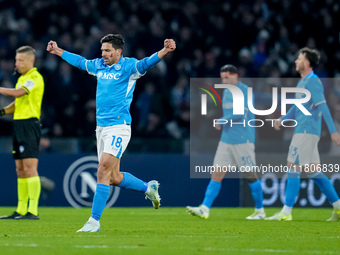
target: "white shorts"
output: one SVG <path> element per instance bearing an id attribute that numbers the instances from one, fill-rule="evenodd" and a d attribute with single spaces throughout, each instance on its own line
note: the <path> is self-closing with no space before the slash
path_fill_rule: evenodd
<path id="1" fill-rule="evenodd" d="M 97 142 L 97 146 L 98 160 L 100 160 L 103 152 L 110 154 L 120 159 L 126 149 L 131 137 L 131 125 L 122 124 L 120 125 L 116 125 L 104 127 L 97 126 L 96 133 Z"/>
<path id="2" fill-rule="evenodd" d="M 253 143 L 235 144 L 227 144 L 223 142 L 220 141 L 218 145 L 214 160 L 214 166 L 227 166 L 225 167 L 231 166 L 240 168 L 242 166 L 247 166 L 251 167 L 256 165 L 255 152 L 255 147 Z"/>
<path id="3" fill-rule="evenodd" d="M 294 134 L 290 145 L 287 160 L 289 162 L 298 165 L 302 165 L 314 163 L 316 164 L 320 163 L 320 158 L 319 154 L 318 149 L 319 136 L 311 134 L 297 133 L 298 134 Z"/>

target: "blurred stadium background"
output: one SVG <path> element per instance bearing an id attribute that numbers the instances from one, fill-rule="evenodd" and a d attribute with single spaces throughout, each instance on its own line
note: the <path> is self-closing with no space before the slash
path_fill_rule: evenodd
<path id="1" fill-rule="evenodd" d="M 78 172 L 73 179 L 74 193 L 79 193 L 78 201 L 92 201 L 95 166 L 85 160 L 96 154 L 95 133 L 95 100 L 96 80 L 45 51 L 48 40 L 56 40 L 61 47 L 90 59 L 100 57 L 100 38 L 109 33 L 122 33 L 126 42 L 123 54 L 140 59 L 151 54 L 162 47 L 164 38 L 176 39 L 178 49 L 138 81 L 131 109 L 133 124 L 132 139 L 122 160 L 122 166 L 144 179 L 160 178 L 165 206 L 182 206 L 201 202 L 207 180 L 193 180 L 189 179 L 190 91 L 190 77 L 218 77 L 220 67 L 230 62 L 239 68 L 240 77 L 273 78 L 297 77 L 294 63 L 299 48 L 306 46 L 318 49 L 321 53 L 321 62 L 315 71 L 324 81 L 325 94 L 336 125 L 340 131 L 340 83 L 334 78 L 340 78 L 340 29 L 339 1 L 333 0 L 304 0 L 298 1 L 286 0 L 202 1 L 198 0 L 168 1 L 144 0 L 140 1 L 128 0 L 115 1 L 75 0 L 64 1 L 56 0 L 0 0 L 0 86 L 14 88 L 17 77 L 13 75 L 15 50 L 22 45 L 32 45 L 37 51 L 36 65 L 45 79 L 45 92 L 42 111 L 42 122 L 43 134 L 39 170 L 40 174 L 53 182 L 46 182 L 40 205 L 73 205 L 67 199 L 67 172 L 79 159 L 92 176 Z M 14 191 L 6 196 L 0 195 L 0 205 L 12 206 L 16 204 L 16 191 L 14 165 L 11 155 L 11 141 L 12 119 L 10 115 L 0 119 L 0 173 L 1 177 L 0 194 L 8 190 Z M 292 134 L 288 131 L 274 133 L 270 126 L 258 129 L 256 147 L 258 162 L 268 162 L 268 158 L 275 158 L 275 163 L 285 163 L 288 146 Z M 216 202 L 216 206 L 252 206 L 247 190 L 243 191 L 243 183 L 236 180 L 228 180 Z M 266 195 L 267 205 L 282 205 L 282 181 L 275 176 L 268 176 Z M 323 197 L 314 193 L 314 186 L 306 180 L 298 206 L 328 206 Z M 325 163 L 335 163 L 340 151 L 331 144 L 326 126 L 320 140 L 320 149 Z M 255 87 L 260 99 L 271 93 L 271 87 L 283 85 L 279 83 L 248 84 Z M 124 197 L 135 197 L 124 191 L 116 202 L 118 206 L 148 205 L 136 199 L 127 203 Z M 12 102 L 12 98 L 0 95 L 0 107 Z M 223 197 L 223 192 L 234 192 L 235 197 Z M 177 182 L 178 191 L 171 190 L 171 184 Z M 188 192 L 187 198 L 180 198 L 183 190 Z M 260 107 L 266 107 L 266 100 L 260 100 Z M 214 140 L 220 136 L 217 132 L 211 135 Z M 279 107 L 272 117 L 279 117 Z M 333 181 L 339 179 L 339 175 L 333 175 Z M 269 153 L 277 153 L 269 157 Z"/>

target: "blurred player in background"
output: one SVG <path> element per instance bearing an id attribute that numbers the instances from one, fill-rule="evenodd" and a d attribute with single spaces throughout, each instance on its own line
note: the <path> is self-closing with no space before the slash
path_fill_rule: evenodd
<path id="1" fill-rule="evenodd" d="M 290 169 L 288 175 L 286 190 L 285 203 L 281 211 L 270 217 L 266 218 L 266 220 L 292 221 L 292 209 L 300 189 L 300 176 L 302 169 L 306 172 L 308 177 L 312 179 L 319 187 L 321 191 L 333 205 L 334 210 L 332 216 L 328 221 L 338 221 L 340 212 L 340 202 L 339 197 L 335 190 L 333 185 L 322 171 L 316 171 L 320 166 L 320 159 L 318 149 L 318 143 L 320 138 L 322 118 L 323 117 L 330 132 L 332 141 L 337 145 L 340 145 L 340 136 L 336 129 L 331 115 L 325 99 L 323 86 L 317 75 L 313 72 L 313 68 L 319 63 L 320 55 L 318 51 L 306 47 L 301 49 L 298 57 L 295 62 L 296 66 L 296 71 L 300 73 L 301 78 L 296 87 L 307 89 L 311 94 L 311 99 L 303 106 L 312 114 L 307 116 L 294 105 L 290 109 L 285 116 L 283 116 L 274 122 L 274 128 L 279 131 L 282 120 L 293 119 L 297 120 L 297 125 L 294 130 L 294 134 L 290 145 L 287 160 L 287 165 Z"/>
<path id="2" fill-rule="evenodd" d="M 256 164 L 255 157 L 255 149 L 254 145 L 255 139 L 255 128 L 249 126 L 237 125 L 231 126 L 223 125 L 222 134 L 215 156 L 213 166 L 236 166 L 240 169 L 241 166 L 246 166 L 250 168 Z M 191 214 L 205 219 L 209 217 L 209 211 L 215 199 L 220 191 L 223 179 L 226 173 L 222 171 L 214 171 L 209 184 L 206 190 L 203 202 L 200 206 L 196 207 L 187 206 L 187 212 Z M 247 172 L 245 177 L 247 178 L 255 204 L 255 213 L 245 218 L 251 220 L 259 220 L 265 218 L 265 212 L 263 206 L 263 195 L 261 183 L 255 172 Z M 233 115 L 233 97 L 231 92 L 226 88 L 223 92 L 223 98 L 222 102 L 223 106 L 223 115 L 222 119 L 237 121 L 238 123 L 245 121 L 247 123 L 249 119 L 254 119 L 254 114 L 248 110 L 247 101 L 245 99 L 245 115 Z M 242 90 L 245 98 L 247 98 L 248 90 L 247 92 L 248 86 L 239 81 L 238 80 L 238 71 L 236 67 L 232 65 L 224 65 L 220 71 L 220 75 L 224 84 L 230 84 L 236 86 Z M 220 130 L 222 126 L 217 124 L 216 129 Z"/>
<path id="3" fill-rule="evenodd" d="M 120 172 L 120 160 L 129 142 L 131 135 L 131 116 L 129 110 L 136 81 L 170 52 L 174 51 L 176 47 L 175 41 L 167 38 L 164 42 L 164 47 L 156 53 L 139 61 L 134 58 L 127 58 L 122 55 L 124 40 L 120 34 L 108 34 L 101 39 L 101 44 L 102 58 L 92 60 L 88 60 L 78 55 L 66 51 L 58 47 L 57 43 L 53 41 L 48 42 L 47 51 L 61 57 L 70 64 L 88 72 L 88 73 L 97 77 L 96 111 L 97 125 L 96 133 L 97 137 L 97 149 L 99 161 L 97 183 L 96 191 L 94 197 L 91 216 L 84 226 L 77 232 L 97 232 L 101 229 L 99 221 L 108 198 L 110 191 L 110 185 L 112 185 L 145 193 L 147 198 L 151 200 L 155 210 L 160 206 L 160 198 L 158 192 L 159 183 L 156 181 L 151 181 L 147 183 L 126 172 Z"/>
<path id="4" fill-rule="evenodd" d="M 14 89 L 0 88 L 0 93 L 4 95 L 14 97 L 16 100 L 4 108 L 0 109 L 0 116 L 14 113 L 13 120 L 14 135 L 13 138 L 13 154 L 15 161 L 18 180 L 18 205 L 16 210 L 12 215 L 0 217 L 0 219 L 19 219 L 38 220 L 38 205 L 41 189 L 41 185 L 37 170 L 38 166 L 38 160 L 39 146 L 41 134 L 41 129 L 40 120 L 42 100 L 44 92 L 44 79 L 34 66 L 35 56 L 35 50 L 29 46 L 24 46 L 16 49 L 15 65 L 17 71 L 21 74 Z"/>

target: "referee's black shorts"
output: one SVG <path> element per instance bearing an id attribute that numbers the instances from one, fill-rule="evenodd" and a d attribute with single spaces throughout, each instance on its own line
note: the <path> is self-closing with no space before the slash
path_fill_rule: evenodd
<path id="1" fill-rule="evenodd" d="M 13 155 L 14 159 L 34 158 L 38 158 L 41 133 L 41 128 L 40 121 L 36 118 L 29 119 L 19 120 L 14 120 L 13 125 L 14 130 L 13 143 Z"/>

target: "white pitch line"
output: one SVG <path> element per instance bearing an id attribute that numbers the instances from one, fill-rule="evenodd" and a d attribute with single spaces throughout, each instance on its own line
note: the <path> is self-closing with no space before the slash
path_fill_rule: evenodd
<path id="1" fill-rule="evenodd" d="M 1 246 L 12 247 L 10 246 L 21 247 L 51 247 L 50 245 L 46 245 L 30 244 L 23 244 L 19 243 L 15 244 L 11 244 L 5 243 L 4 245 L 0 245 Z"/>
<path id="2" fill-rule="evenodd" d="M 125 249 L 137 249 L 145 247 L 143 246 L 134 246 L 132 245 L 128 246 L 130 245 L 126 245 L 124 246 L 119 246 L 116 248 Z"/>
<path id="3" fill-rule="evenodd" d="M 109 248 L 113 249 L 111 248 L 126 249 L 136 249 L 143 248 L 143 246 L 131 245 L 127 245 L 112 247 L 105 245 L 76 245 L 73 247 L 78 248 L 105 248 L 105 249 Z"/>
<path id="4" fill-rule="evenodd" d="M 110 248 L 109 246 L 105 245 L 74 245 L 75 248 L 96 248 L 94 249 L 101 248 Z"/>

